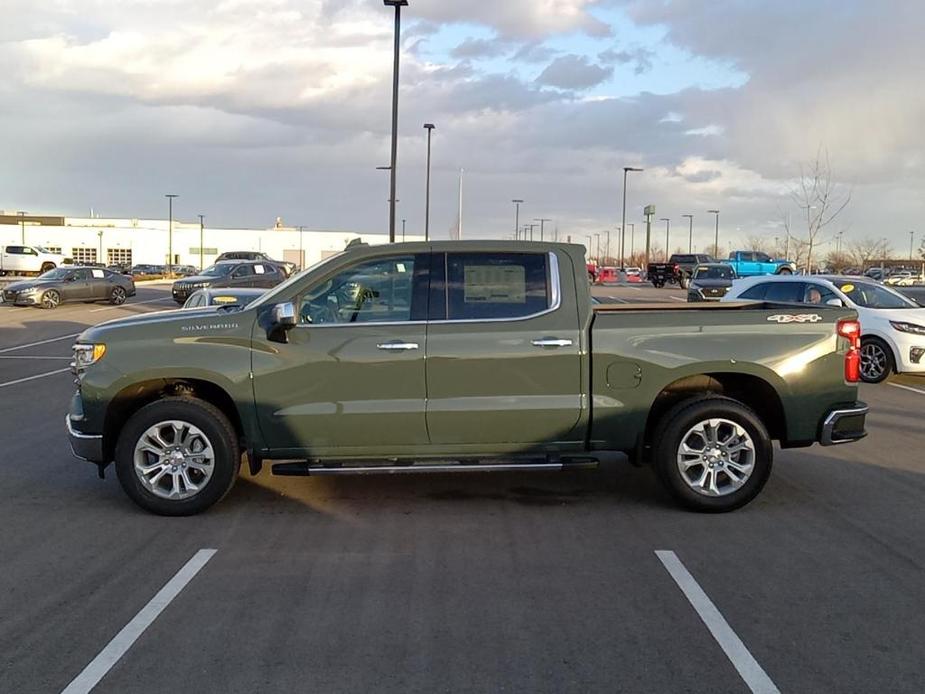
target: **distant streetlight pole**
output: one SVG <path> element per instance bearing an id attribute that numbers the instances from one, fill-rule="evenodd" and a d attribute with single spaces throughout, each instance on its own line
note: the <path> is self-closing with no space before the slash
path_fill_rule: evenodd
<path id="1" fill-rule="evenodd" d="M 610 242 L 610 230 L 606 230 L 606 247 L 605 258 L 610 261 L 611 256 L 610 247 L 611 249 Z"/>
<path id="2" fill-rule="evenodd" d="M 99 254 L 97 262 L 103 262 L 103 238 L 104 232 L 101 228 L 97 233 L 99 240 Z"/>
<path id="3" fill-rule="evenodd" d="M 693 214 L 681 214 L 682 218 L 689 218 L 689 253 L 693 253 L 692 238 L 692 234 Z"/>
<path id="4" fill-rule="evenodd" d="M 430 203 L 431 171 L 431 140 L 432 132 L 435 128 L 435 124 L 425 123 L 424 127 L 427 131 L 427 150 L 426 173 L 425 219 L 425 241 L 429 241 L 429 225 Z"/>
<path id="5" fill-rule="evenodd" d="M 529 228 L 529 240 L 532 241 L 534 240 L 534 229 L 539 225 L 530 223 L 532 224 L 529 224 L 524 226 Z"/>
<path id="6" fill-rule="evenodd" d="M 715 215 L 715 230 L 714 251 L 713 255 L 714 259 L 718 259 L 719 251 L 719 216 L 720 210 L 717 209 L 713 210 L 708 210 L 707 213 Z"/>
<path id="7" fill-rule="evenodd" d="M 200 220 L 200 248 L 199 246 L 200 254 L 200 271 L 204 270 L 204 250 L 203 246 L 204 242 L 204 214 L 199 214 L 198 216 Z"/>
<path id="8" fill-rule="evenodd" d="M 670 218 L 661 218 L 660 221 L 666 221 L 666 237 L 665 258 L 665 262 L 668 262 L 670 242 Z"/>
<path id="9" fill-rule="evenodd" d="M 391 148 L 390 173 L 389 243 L 395 243 L 396 221 L 396 178 L 398 139 L 398 97 L 400 53 L 400 28 L 401 6 L 408 6 L 408 0 L 383 0 L 385 6 L 394 7 L 394 43 L 392 99 Z"/>
<path id="10" fill-rule="evenodd" d="M 600 266 L 601 262 L 601 256 L 600 233 L 594 233 L 597 251 L 596 256 L 597 262 Z"/>
<path id="11" fill-rule="evenodd" d="M 910 246 L 909 261 L 913 260 L 914 246 L 914 237 L 915 231 L 913 230 L 908 232 L 910 236 Z"/>
<path id="12" fill-rule="evenodd" d="M 534 221 L 539 222 L 540 230 L 540 241 L 544 241 L 544 236 L 545 222 L 553 220 L 546 218 L 535 218 Z"/>
<path id="13" fill-rule="evenodd" d="M 299 270 L 303 269 L 305 265 L 304 261 L 303 238 L 303 231 L 304 227 L 301 225 L 298 227 L 299 231 L 299 247 L 300 257 Z"/>
<path id="14" fill-rule="evenodd" d="M 403 218 L 402 221 L 402 242 L 405 242 L 406 224 L 407 220 Z"/>
<path id="15" fill-rule="evenodd" d="M 627 174 L 632 171 L 635 172 L 640 172 L 644 169 L 631 167 L 623 167 L 624 174 L 623 187 L 623 201 L 622 222 L 621 229 L 625 231 L 626 223 Z M 621 264 L 621 269 L 625 269 L 625 234 L 621 232 L 621 246 L 620 250 Z"/>
<path id="16" fill-rule="evenodd" d="M 172 208 L 174 199 L 180 196 L 176 194 L 167 194 L 164 196 L 168 199 L 169 207 L 169 217 L 168 240 L 168 255 L 167 272 L 168 276 L 172 275 L 173 262 L 172 243 L 173 219 L 173 213 Z"/>
<path id="17" fill-rule="evenodd" d="M 629 223 L 628 225 L 631 229 L 631 248 L 630 259 L 634 254 L 634 243 L 635 223 Z"/>
<path id="18" fill-rule="evenodd" d="M 519 209 L 521 204 L 525 201 L 521 199 L 513 199 L 512 202 L 515 206 L 515 239 L 517 239 L 519 228 L 520 230 L 519 219 Z"/>
<path id="19" fill-rule="evenodd" d="M 24 211 L 17 211 L 20 218 L 21 232 L 21 244 L 25 246 L 25 224 L 24 219 L 26 212 Z"/>

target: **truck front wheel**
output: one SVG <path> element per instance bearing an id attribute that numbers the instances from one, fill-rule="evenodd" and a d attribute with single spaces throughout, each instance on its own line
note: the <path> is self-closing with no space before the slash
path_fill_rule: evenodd
<path id="1" fill-rule="evenodd" d="M 663 416 L 654 435 L 654 465 L 662 482 L 676 499 L 691 509 L 704 512 L 724 512 L 736 509 L 750 502 L 764 487 L 772 468 L 773 446 L 765 426 L 753 411 L 738 401 L 720 396 L 704 396 L 681 402 Z"/>
<path id="2" fill-rule="evenodd" d="M 118 479 L 126 494 L 141 507 L 156 514 L 168 516 L 186 516 L 202 512 L 222 499 L 235 483 L 240 463 L 240 452 L 237 442 L 238 438 L 228 419 L 219 409 L 207 402 L 190 397 L 167 397 L 146 405 L 129 419 L 118 438 L 115 454 L 115 463 Z"/>

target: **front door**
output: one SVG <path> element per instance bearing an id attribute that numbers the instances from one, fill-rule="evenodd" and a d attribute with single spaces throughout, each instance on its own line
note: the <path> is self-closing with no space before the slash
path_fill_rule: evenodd
<path id="1" fill-rule="evenodd" d="M 339 270 L 294 297 L 300 323 L 288 332 L 289 344 L 270 343 L 260 331 L 254 335 L 254 392 L 260 426 L 269 448 L 305 456 L 384 456 L 406 454 L 426 443 L 424 359 L 426 347 L 427 255 L 398 255 L 368 259 Z"/>
<path id="2" fill-rule="evenodd" d="M 576 283 L 568 257 L 560 265 L 556 253 L 452 253 L 434 258 L 433 278 L 436 287 L 438 267 L 445 276 L 445 295 L 431 302 L 442 314 L 433 317 L 428 327 L 427 372 L 428 397 L 427 420 L 431 441 L 436 446 L 517 450 L 554 442 L 573 442 L 581 438 L 576 428 L 582 408 L 581 361 L 582 337 L 574 291 L 562 292 L 561 287 L 574 287 Z"/>
<path id="3" fill-rule="evenodd" d="M 87 300 L 92 299 L 92 291 L 90 283 L 91 270 L 87 268 L 79 268 L 72 271 L 71 275 L 61 284 L 61 298 L 62 302 L 66 301 Z"/>

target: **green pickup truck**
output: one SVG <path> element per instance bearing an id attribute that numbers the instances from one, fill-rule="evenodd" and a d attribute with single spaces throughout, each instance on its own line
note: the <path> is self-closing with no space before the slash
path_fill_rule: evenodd
<path id="1" fill-rule="evenodd" d="M 593 304 L 588 291 L 583 246 L 552 243 L 469 241 L 355 246 L 290 278 L 245 308 L 217 307 L 163 312 L 119 319 L 85 330 L 73 348 L 77 388 L 65 421 L 74 455 L 98 464 L 100 476 L 111 461 L 124 491 L 143 508 L 166 516 L 199 513 L 221 499 L 235 482 L 244 454 L 253 475 L 269 460 L 274 474 L 299 475 L 565 469 L 594 465 L 602 452 L 624 452 L 633 464 L 650 464 L 675 498 L 696 511 L 728 511 L 756 497 L 770 475 L 774 439 L 783 448 L 849 442 L 863 437 L 867 407 L 857 400 L 859 324 L 853 311 L 837 307 L 755 303 L 667 305 Z"/>

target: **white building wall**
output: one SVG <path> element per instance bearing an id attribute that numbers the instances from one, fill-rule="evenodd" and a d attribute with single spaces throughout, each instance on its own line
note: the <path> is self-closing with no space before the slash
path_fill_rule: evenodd
<path id="1" fill-rule="evenodd" d="M 25 244 L 58 247 L 65 256 L 72 257 L 78 248 L 97 249 L 97 262 L 107 263 L 107 249 L 132 249 L 132 263 L 166 264 L 168 256 L 168 221 L 161 220 L 66 218 L 64 226 L 25 225 Z M 283 228 L 257 229 L 226 229 L 205 227 L 203 232 L 204 264 L 211 264 L 217 254 L 229 251 L 262 251 L 278 261 L 297 257 L 301 248 L 307 266 L 344 249 L 349 241 L 358 238 L 372 245 L 388 242 L 387 235 L 362 234 L 346 231 L 324 231 Z M 199 266 L 200 225 L 173 221 L 172 248 L 176 264 Z M 0 244 L 19 244 L 21 236 L 20 225 L 0 225 Z M 423 237 L 407 235 L 407 241 L 421 241 Z"/>

